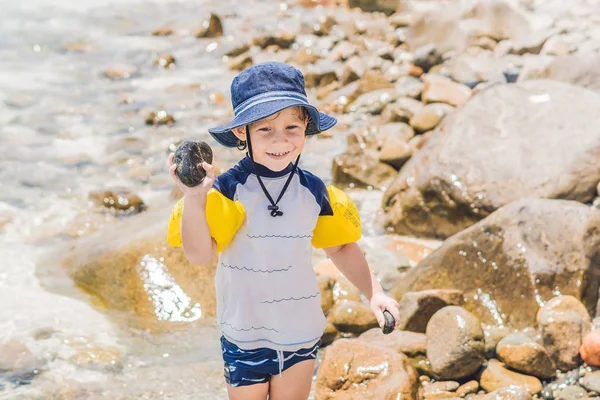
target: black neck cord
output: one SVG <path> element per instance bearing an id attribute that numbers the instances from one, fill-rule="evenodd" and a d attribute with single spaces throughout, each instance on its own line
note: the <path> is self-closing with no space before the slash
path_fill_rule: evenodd
<path id="1" fill-rule="evenodd" d="M 254 172 L 261 187 L 265 195 L 271 204 L 268 206 L 268 210 L 271 211 L 271 217 L 283 216 L 283 212 L 279 208 L 278 204 L 288 187 L 293 177 L 300 159 L 300 155 L 299 154 L 293 166 L 292 170 L 279 195 L 276 202 L 274 202 L 271 196 L 268 192 L 258 173 L 257 169 L 255 165 L 253 155 L 249 129 L 246 125 L 246 138 L 248 146 L 248 149 Z"/>

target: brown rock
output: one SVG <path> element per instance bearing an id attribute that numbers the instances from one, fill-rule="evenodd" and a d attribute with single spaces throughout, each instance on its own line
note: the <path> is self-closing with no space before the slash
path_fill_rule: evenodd
<path id="1" fill-rule="evenodd" d="M 510 334 L 500 341 L 497 347 L 497 353 L 501 360 L 508 367 L 518 372 L 544 379 L 549 379 L 555 377 L 556 373 L 556 368 L 548 353 L 544 347 L 534 341 L 528 336 L 520 332 Z"/>
<path id="2" fill-rule="evenodd" d="M 439 382 L 430 383 L 424 386 L 424 393 L 425 395 L 434 393 L 439 392 L 454 392 L 459 388 L 460 384 L 455 381 L 437 381 Z M 454 398 L 457 394 L 452 394 Z"/>
<path id="3" fill-rule="evenodd" d="M 448 114 L 454 110 L 454 107 L 448 104 L 440 103 L 435 103 L 431 104 L 428 104 L 413 116 L 409 121 L 410 125 L 420 132 L 426 132 L 436 127 L 446 116 Z"/>
<path id="4" fill-rule="evenodd" d="M 322 337 L 321 338 L 322 344 L 323 346 L 327 346 L 333 343 L 338 337 L 340 333 L 332 323 L 328 322 Z"/>
<path id="5" fill-rule="evenodd" d="M 333 288 L 336 280 L 331 277 L 322 275 L 317 277 L 318 282 L 321 295 L 321 306 L 324 314 L 327 315 L 333 306 L 334 305 Z"/>
<path id="6" fill-rule="evenodd" d="M 169 36 L 173 34 L 174 33 L 173 29 L 167 26 L 156 29 L 152 33 L 152 35 L 155 36 Z"/>
<path id="7" fill-rule="evenodd" d="M 430 43 L 420 47 L 414 50 L 414 59 L 413 64 L 421 68 L 425 72 L 429 71 L 433 66 L 440 64 L 444 61 L 442 56 L 434 44 Z"/>
<path id="8" fill-rule="evenodd" d="M 131 213 L 138 213 L 144 211 L 147 207 L 141 198 L 137 194 L 125 189 L 118 189 L 110 191 L 98 191 L 90 192 L 89 197 L 90 201 L 97 207 L 101 207 L 112 210 L 117 211 Z"/>
<path id="9" fill-rule="evenodd" d="M 411 146 L 413 155 L 418 151 L 425 147 L 426 145 L 433 135 L 434 131 L 432 130 L 416 136 L 415 136 L 409 140 L 409 145 Z"/>
<path id="10" fill-rule="evenodd" d="M 419 79 L 412 76 L 408 76 L 398 79 L 395 85 L 395 91 L 398 96 L 403 97 L 409 97 L 415 99 L 420 98 L 422 91 L 424 87 L 424 83 Z"/>
<path id="11" fill-rule="evenodd" d="M 321 57 L 310 48 L 303 47 L 297 51 L 292 59 L 292 62 L 300 66 L 305 65 L 313 64 L 317 62 Z"/>
<path id="12" fill-rule="evenodd" d="M 342 274 L 336 278 L 336 281 L 333 288 L 333 295 L 335 303 L 338 304 L 342 302 L 347 301 L 362 302 L 361 294 L 357 288 L 346 278 Z"/>
<path id="13" fill-rule="evenodd" d="M 329 15 L 327 16 L 321 16 L 318 20 L 313 29 L 313 33 L 318 36 L 327 36 L 331 33 L 333 26 L 337 25 L 337 21 L 334 16 Z"/>
<path id="14" fill-rule="evenodd" d="M 512 330 L 505 326 L 500 326 L 484 324 L 483 323 L 482 327 L 484 331 L 485 353 L 487 359 L 496 358 L 496 349 L 498 344 L 501 340 L 512 332 Z"/>
<path id="15" fill-rule="evenodd" d="M 471 96 L 471 89 L 468 87 L 459 83 L 454 82 L 447 78 L 437 75 L 428 74 L 422 78 L 424 82 L 424 86 L 422 94 L 422 98 L 425 103 L 432 103 L 437 102 L 446 103 L 455 106 L 462 106 Z"/>
<path id="16" fill-rule="evenodd" d="M 344 61 L 349 59 L 354 56 L 358 53 L 358 47 L 354 44 L 347 41 L 341 41 L 332 49 L 330 57 L 332 61 Z"/>
<path id="17" fill-rule="evenodd" d="M 396 171 L 393 167 L 378 161 L 376 157 L 360 150 L 355 148 L 335 157 L 333 161 L 332 173 L 334 184 L 344 185 L 370 186 L 374 188 L 379 189 L 388 187 L 396 173 Z"/>
<path id="18" fill-rule="evenodd" d="M 426 355 L 426 336 L 423 334 L 399 330 L 397 329 L 386 335 L 382 331 L 379 327 L 368 330 L 360 335 L 359 339 L 368 341 L 370 345 L 375 345 L 394 349 L 398 352 L 403 353 L 410 357 L 414 357 L 418 355 Z"/>
<path id="19" fill-rule="evenodd" d="M 407 97 L 397 98 L 396 102 L 392 103 L 385 107 L 381 116 L 381 123 L 384 124 L 394 122 L 407 122 L 423 109 L 423 105 L 421 102 Z"/>
<path id="20" fill-rule="evenodd" d="M 375 316 L 369 307 L 369 306 L 363 303 L 351 301 L 343 301 L 336 305 L 330 312 L 328 319 L 336 328 L 338 331 L 359 334 L 378 326 Z"/>
<path id="21" fill-rule="evenodd" d="M 398 2 L 394 0 L 348 0 L 348 5 L 351 9 L 357 7 L 364 11 L 369 12 L 382 12 L 387 15 L 391 15 L 395 12 L 398 5 Z"/>
<path id="22" fill-rule="evenodd" d="M 600 170 L 590 166 L 600 155 L 600 124 L 595 124 L 599 117 L 594 107 L 600 107 L 600 95 L 568 84 L 548 81 L 530 81 L 517 84 L 493 86 L 481 92 L 462 107 L 452 112 L 425 147 L 406 164 L 383 199 L 387 225 L 400 234 L 405 234 L 447 237 L 466 228 L 503 205 L 525 197 L 558 198 L 587 202 L 593 199 L 595 188 L 600 178 Z M 558 149 L 567 141 L 574 143 L 570 152 L 566 153 Z M 494 150 L 498 148 L 511 149 L 509 158 L 515 162 L 507 162 L 507 155 Z M 522 168 L 519 159 L 528 159 L 528 168 Z M 586 107 L 573 107 L 582 100 Z M 545 143 L 542 150 L 538 143 Z"/>
<path id="23" fill-rule="evenodd" d="M 323 87 L 328 85 L 337 80 L 337 76 L 335 71 L 330 69 L 316 68 L 305 74 L 304 73 L 305 84 L 307 88 L 319 87 Z"/>
<path id="24" fill-rule="evenodd" d="M 167 221 L 171 210 L 164 207 L 157 211 L 139 214 L 122 221 L 115 222 L 108 227 L 78 240 L 77 246 L 64 259 L 62 263 L 77 286 L 93 297 L 95 303 L 107 308 L 132 314 L 129 323 L 142 328 L 159 329 L 170 329 L 169 323 L 193 322 L 205 316 L 215 316 L 214 276 L 216 268 L 216 261 L 206 266 L 195 266 L 188 262 L 181 248 L 167 245 L 164 221 Z M 123 241 L 123 237 L 127 237 L 128 241 Z"/>
<path id="25" fill-rule="evenodd" d="M 176 62 L 175 58 L 171 55 L 170 54 L 166 54 L 164 55 L 160 55 L 155 61 L 154 59 L 154 64 L 160 66 L 164 68 L 170 68 L 174 67 Z"/>
<path id="26" fill-rule="evenodd" d="M 392 135 L 388 135 L 384 141 L 379 154 L 379 161 L 390 165 L 396 169 L 399 170 L 412 155 L 412 150 L 407 141 L 401 140 L 398 136 Z"/>
<path id="27" fill-rule="evenodd" d="M 476 393 L 479 389 L 479 384 L 477 381 L 473 380 L 467 382 L 459 387 L 456 391 L 456 395 L 460 397 L 464 397 L 470 394 Z"/>
<path id="28" fill-rule="evenodd" d="M 145 119 L 145 123 L 148 125 L 171 125 L 176 122 L 175 118 L 164 110 L 160 110 L 158 111 L 149 113 Z"/>
<path id="29" fill-rule="evenodd" d="M 124 367 L 121 360 L 122 356 L 120 350 L 115 348 L 86 348 L 78 351 L 75 355 L 70 358 L 70 362 L 79 368 L 106 371 L 112 371 L 114 372 L 119 371 Z"/>
<path id="30" fill-rule="evenodd" d="M 461 306 L 463 303 L 463 296 L 461 291 L 457 290 L 434 289 L 416 292 L 408 292 L 399 300 L 400 310 L 400 319 L 398 322 L 398 329 L 406 330 L 416 332 L 425 332 L 429 321 L 434 314 L 446 306 L 454 305 Z"/>
<path id="31" fill-rule="evenodd" d="M 387 105 L 395 100 L 395 95 L 391 89 L 382 89 L 371 92 L 360 95 L 348 108 L 349 112 L 368 113 L 374 115 L 379 115 Z"/>
<path id="32" fill-rule="evenodd" d="M 600 243 L 600 233 L 595 231 L 600 221 L 600 215 L 589 207 L 576 202 L 541 199 L 530 199 L 514 202 L 502 208 L 482 221 L 450 238 L 416 267 L 408 271 L 395 289 L 394 295 L 399 299 L 404 292 L 443 287 L 462 290 L 465 295 L 466 307 L 478 315 L 485 323 L 523 328 L 535 325 L 536 315 L 539 309 L 538 299 L 551 299 L 555 290 L 581 299 L 588 309 L 592 311 L 598 297 L 598 281 L 590 278 L 598 268 L 596 256 Z M 552 221 L 556 229 L 551 229 L 542 221 Z"/>
<path id="33" fill-rule="evenodd" d="M 509 386 L 494 391 L 482 397 L 481 400 L 531 400 L 532 398 L 531 394 L 527 390 L 522 387 L 514 386 Z"/>
<path id="34" fill-rule="evenodd" d="M 254 62 L 252 56 L 248 53 L 244 53 L 238 56 L 237 56 L 230 59 L 228 65 L 229 69 L 236 70 L 240 70 L 240 71 L 248 68 L 254 64 Z"/>
<path id="35" fill-rule="evenodd" d="M 286 49 L 290 48 L 295 41 L 296 37 L 293 33 L 289 32 L 279 32 L 272 34 L 267 34 L 255 37 L 252 40 L 252 45 L 265 49 L 270 46 L 275 46 L 281 49 Z"/>
<path id="36" fill-rule="evenodd" d="M 250 45 L 247 43 L 239 41 L 234 41 L 232 42 L 227 42 L 223 44 L 224 55 L 228 57 L 236 57 L 242 55 L 250 50 Z"/>
<path id="37" fill-rule="evenodd" d="M 34 368 L 40 365 L 40 361 L 36 359 L 27 346 L 17 340 L 11 339 L 0 345 L 0 372 L 15 371 Z"/>
<path id="38" fill-rule="evenodd" d="M 431 363 L 432 371 L 441 379 L 458 379 L 466 377 L 476 372 L 485 360 L 484 353 L 483 333 L 479 320 L 469 312 L 458 306 L 448 306 L 436 312 L 431 318 L 426 328 L 427 344 L 427 357 Z"/>
<path id="39" fill-rule="evenodd" d="M 517 373 L 504 368 L 502 363 L 494 359 L 491 359 L 482 374 L 480 382 L 482 388 L 488 392 L 492 392 L 502 388 L 513 386 L 521 387 L 527 390 L 531 395 L 539 393 L 542 389 L 542 385 L 538 378 Z"/>
<path id="40" fill-rule="evenodd" d="M 211 13 L 208 19 L 206 19 L 202 22 L 202 26 L 199 31 L 195 34 L 196 38 L 210 38 L 219 37 L 223 36 L 223 26 L 220 18 L 215 14 Z"/>
<path id="41" fill-rule="evenodd" d="M 406 142 L 414 137 L 415 133 L 411 126 L 405 123 L 399 122 L 389 123 L 381 125 L 378 130 L 377 135 L 377 140 L 379 147 L 383 146 L 383 143 L 387 140 L 388 136 L 394 136 L 395 139 Z"/>
<path id="42" fill-rule="evenodd" d="M 586 364 L 593 366 L 600 367 L 600 329 L 595 329 L 589 333 L 583 338 L 582 345 L 580 349 L 580 353 L 581 357 Z M 594 391 L 600 393 L 600 379 L 597 379 L 598 384 L 597 389 L 594 389 Z M 600 374 L 596 374 L 597 377 L 600 378 Z"/>
<path id="43" fill-rule="evenodd" d="M 366 66 L 362 58 L 358 56 L 354 56 L 346 61 L 338 74 L 340 81 L 341 85 L 346 85 L 357 80 L 361 79 L 365 74 L 366 70 Z"/>
<path id="44" fill-rule="evenodd" d="M 417 374 L 406 356 L 400 353 L 390 352 L 387 348 L 371 345 L 364 340 L 340 339 L 325 350 L 320 367 L 317 373 L 315 396 L 315 400 L 346 399 L 365 399 L 369 398 L 386 399 L 394 399 L 399 398 L 416 400 L 418 383 Z"/>
<path id="45" fill-rule="evenodd" d="M 122 64 L 124 65 L 116 65 L 108 67 L 104 70 L 104 75 L 108 78 L 115 80 L 127 79 L 129 78 L 137 73 L 137 69 L 135 66 Z"/>
<path id="46" fill-rule="evenodd" d="M 556 297 L 547 302 L 539 311 L 537 315 L 537 321 L 542 333 L 543 344 L 550 354 L 558 369 L 565 371 L 575 368 L 580 364 L 581 360 L 579 352 L 582 342 L 583 337 L 591 328 L 591 319 L 586 308 L 576 297 L 566 296 Z"/>

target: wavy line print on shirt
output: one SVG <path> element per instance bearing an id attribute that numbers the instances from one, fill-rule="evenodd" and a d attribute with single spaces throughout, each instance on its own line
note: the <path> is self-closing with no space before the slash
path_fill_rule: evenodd
<path id="1" fill-rule="evenodd" d="M 221 325 L 225 325 L 230 327 L 232 329 L 239 332 L 243 331 L 260 330 L 267 330 L 276 332 L 280 332 L 279 331 L 273 328 L 269 328 L 264 326 L 258 327 L 250 326 L 252 327 L 246 328 L 238 328 L 226 322 L 220 322 Z"/>
<path id="2" fill-rule="evenodd" d="M 313 234 L 305 235 L 253 235 L 247 234 L 248 239 L 249 238 L 255 239 L 257 238 L 261 239 L 268 238 L 281 238 L 287 239 L 308 238 L 312 238 Z"/>
<path id="3" fill-rule="evenodd" d="M 286 268 L 269 270 L 261 269 L 257 269 L 245 267 L 241 267 L 233 265 L 221 263 L 222 266 L 226 268 L 234 269 L 239 270 L 244 270 L 249 272 L 262 273 L 263 273 L 284 272 L 289 270 L 292 267 L 290 266 Z"/>
<path id="4" fill-rule="evenodd" d="M 291 301 L 306 300 L 308 299 L 317 297 L 320 293 L 321 292 L 318 292 L 313 295 L 308 296 L 296 297 L 291 297 L 278 299 L 263 301 L 260 302 L 263 303 L 267 303 L 269 304 L 282 302 L 287 301 Z"/>

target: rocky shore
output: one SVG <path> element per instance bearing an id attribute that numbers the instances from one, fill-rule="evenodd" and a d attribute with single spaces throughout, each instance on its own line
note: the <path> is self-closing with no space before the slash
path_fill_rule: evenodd
<path id="1" fill-rule="evenodd" d="M 225 398 L 218 363 L 199 364 L 208 347 L 179 343 L 202 335 L 216 343 L 214 277 L 216 262 L 200 267 L 189 265 L 180 249 L 168 247 L 165 238 L 166 221 L 173 201 L 180 197 L 168 179 L 164 162 L 169 151 L 207 120 L 213 125 L 231 116 L 224 89 L 206 92 L 201 84 L 175 83 L 178 69 L 199 53 L 217 60 L 219 75 L 231 74 L 260 61 L 275 60 L 291 63 L 303 71 L 311 99 L 340 119 L 335 129 L 308 142 L 310 147 L 335 149 L 332 158 L 319 152 L 311 162 L 330 170 L 331 181 L 359 199 L 359 209 L 366 209 L 370 200 L 362 193 L 381 192 L 380 213 L 369 214 L 385 239 L 366 248 L 374 270 L 401 306 L 401 326 L 390 335 L 383 335 L 363 298 L 320 253 L 314 254 L 323 307 L 328 320 L 311 399 L 421 399 L 516 400 L 536 398 L 567 400 L 600 398 L 600 117 L 600 12 L 597 1 L 473 0 L 303 0 L 281 3 L 273 14 L 250 17 L 215 7 L 191 30 L 170 19 L 138 34 L 147 46 L 169 40 L 168 50 L 130 63 L 106 63 L 96 77 L 119 98 L 119 118 L 138 125 L 106 139 L 110 160 L 101 166 L 140 184 L 134 188 L 97 183 L 94 190 L 86 190 L 78 201 L 85 205 L 66 223 L 52 225 L 46 221 L 26 239 L 35 245 L 64 238 L 52 257 L 61 271 L 36 273 L 54 291 L 88 303 L 111 320 L 121 340 L 94 337 L 90 325 L 79 331 L 45 321 L 22 337 L 7 328 L 0 345 L 0 398 L 78 399 L 97 398 Z M 93 177 L 90 158 L 69 154 L 60 156 L 61 164 Z M 21 220 L 14 208 L 0 208 L 0 233 L 13 232 Z M 63 42 L 60 52 L 91 57 L 96 49 L 92 42 Z M 169 358 L 169 352 L 152 353 L 165 336 L 178 343 L 179 358 L 168 365 L 155 360 Z M 239 155 L 223 152 L 216 165 L 224 169 Z M 153 73 L 173 79 L 158 93 Z M 28 98 L 11 98 L 11 107 L 27 108 Z M 188 391 L 189 382 L 200 375 L 206 384 Z M 179 391 L 169 392 L 167 370 L 172 384 L 181 376 Z M 79 323 L 103 326 L 99 319 L 81 319 Z M 146 102 L 142 97 L 165 96 L 165 101 Z M 439 241 L 436 246 L 414 244 L 426 239 Z M 59 371 L 67 371 L 73 378 L 61 380 Z M 70 284 L 55 284 L 63 273 Z M 122 133 L 142 131 L 144 139 Z M 135 382 L 149 381 L 124 394 Z M 144 341 L 144 351 L 130 345 Z M 392 253 L 391 260 L 375 256 Z M 200 101 L 189 93 L 202 92 Z M 365 241 L 377 236 L 368 231 Z"/>

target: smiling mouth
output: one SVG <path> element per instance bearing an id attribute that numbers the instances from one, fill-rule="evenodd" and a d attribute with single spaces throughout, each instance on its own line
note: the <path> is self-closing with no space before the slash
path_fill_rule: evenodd
<path id="1" fill-rule="evenodd" d="M 287 151 L 285 152 L 280 152 L 274 153 L 276 152 L 268 153 L 267 154 L 274 157 L 282 157 L 287 155 L 292 151 Z"/>

